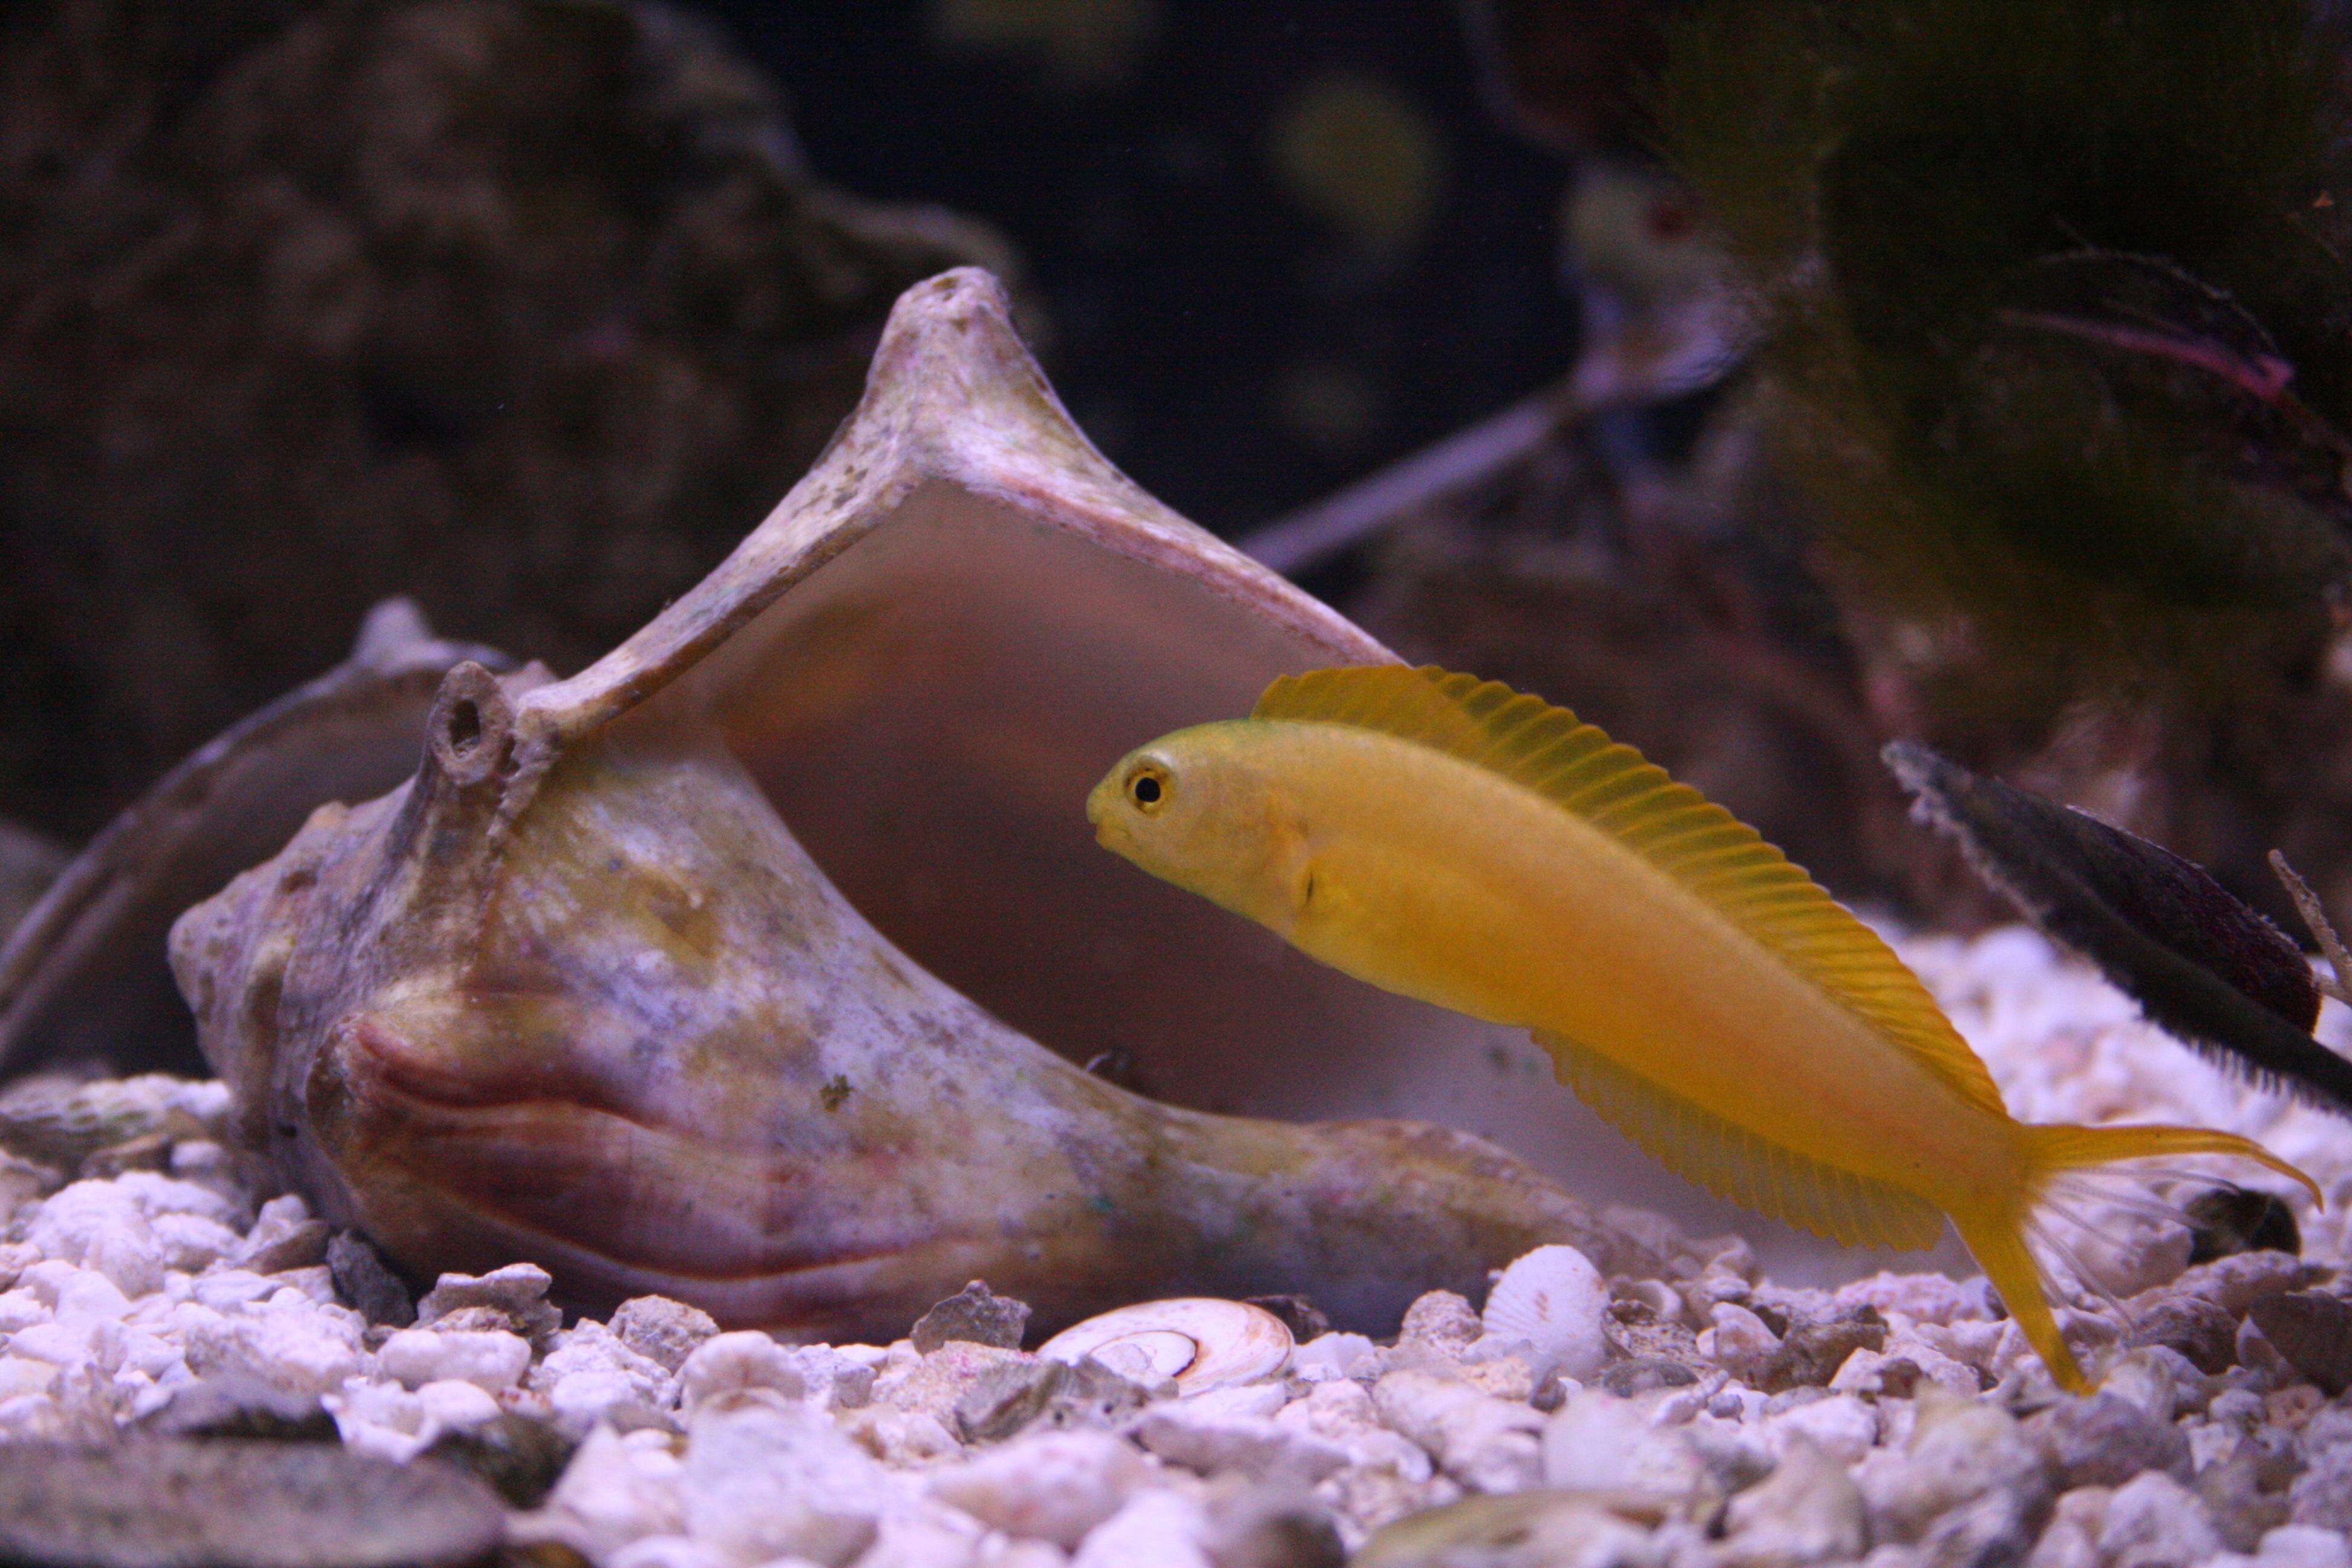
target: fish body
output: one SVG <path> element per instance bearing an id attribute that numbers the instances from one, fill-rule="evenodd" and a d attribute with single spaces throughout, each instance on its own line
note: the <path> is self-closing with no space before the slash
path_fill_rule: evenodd
<path id="1" fill-rule="evenodd" d="M 1254 778 L 1294 824 L 1283 899 L 1260 918 L 1307 954 L 1366 982 L 1483 1019 L 1580 1041 L 1689 1101 L 1737 1110 L 1741 1121 L 1776 1142 L 1885 1179 L 1946 1187 L 1994 1164 L 1985 1147 L 2006 1141 L 2006 1119 L 1991 1116 L 1760 946 L 1703 899 L 1654 870 L 1615 838 L 1503 776 L 1440 750 L 1372 731 L 1281 720 L 1225 722 L 1188 732 L 1181 748 L 1202 763 Z"/>
<path id="2" fill-rule="evenodd" d="M 1101 841 L 1149 870 L 1269 927 L 1310 955 L 1372 984 L 1537 1035 L 1569 1085 L 1650 1152 L 1718 1194 L 1849 1244 L 1924 1247 L 1951 1218 L 2062 1383 L 2084 1386 L 2047 1308 L 2044 1278 L 2027 1244 L 2063 1173 L 2149 1154 L 2226 1152 L 2301 1176 L 2243 1139 L 2192 1128 L 2034 1128 L 2011 1118 L 1991 1079 L 1916 979 L 1877 937 L 1748 828 L 1568 711 L 1465 675 L 1387 667 L 1317 672 L 1276 682 L 1251 718 L 1182 730 L 1132 752 L 1097 785 L 1087 805 Z"/>

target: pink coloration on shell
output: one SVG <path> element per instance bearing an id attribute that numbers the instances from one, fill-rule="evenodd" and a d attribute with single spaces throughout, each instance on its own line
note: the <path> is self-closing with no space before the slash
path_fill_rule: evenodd
<path id="1" fill-rule="evenodd" d="M 893 1338 L 926 1306 L 974 1278 L 1031 1302 L 1046 1330 L 1138 1297 L 1305 1291 L 1340 1321 L 1378 1329 L 1427 1289 L 1474 1289 L 1488 1266 L 1567 1238 L 1624 1268 L 1655 1267 L 1658 1244 L 1610 1226 L 1535 1172 L 1468 1135 L 1386 1120 L 1291 1125 L 1186 1108 L 1355 1115 L 1420 1096 L 1434 1113 L 1550 1118 L 1523 1141 L 1584 1160 L 1601 1190 L 1633 1197 L 1651 1170 L 1551 1087 L 1496 1076 L 1494 1034 L 1357 985 L 1099 851 L 1079 809 L 1088 784 L 1139 737 L 1245 708 L 1276 673 L 1390 656 L 1346 621 L 1144 496 L 1084 443 L 1009 329 L 1001 289 L 966 271 L 911 289 L 879 348 L 865 403 L 817 466 L 724 564 L 607 657 L 564 681 L 459 664 L 440 685 L 416 777 L 377 801 L 321 808 L 282 853 L 181 919 L 172 957 L 209 1059 L 238 1093 L 244 1131 L 317 1206 L 419 1274 L 533 1259 L 583 1307 L 654 1292 L 700 1306 L 721 1322 L 834 1338 Z M 1072 1064 L 1119 1052 L 1163 1100 L 1139 1098 Z"/>

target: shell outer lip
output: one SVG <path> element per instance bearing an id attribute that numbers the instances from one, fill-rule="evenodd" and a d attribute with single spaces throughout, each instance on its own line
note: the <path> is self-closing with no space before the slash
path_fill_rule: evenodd
<path id="1" fill-rule="evenodd" d="M 1174 1379 L 1179 1394 L 1187 1395 L 1271 1376 L 1286 1365 L 1296 1343 L 1288 1328 L 1275 1314 L 1254 1305 L 1215 1298 L 1173 1298 L 1122 1307 L 1076 1324 L 1050 1339 L 1038 1350 L 1041 1357 L 1073 1363 L 1120 1345 L 1133 1345 L 1158 1363 L 1170 1337 L 1189 1341 L 1193 1350 L 1188 1362 L 1162 1372 Z"/>

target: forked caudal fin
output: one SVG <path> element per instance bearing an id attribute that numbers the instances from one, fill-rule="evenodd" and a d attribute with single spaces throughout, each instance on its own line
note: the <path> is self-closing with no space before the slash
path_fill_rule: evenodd
<path id="1" fill-rule="evenodd" d="M 2322 1203 L 2320 1188 L 2308 1175 L 2244 1137 L 2211 1130 L 2174 1126 L 2127 1126 L 2027 1125 L 2019 1130 L 2025 1141 L 2025 1172 L 2015 1204 L 2001 1211 L 1953 1212 L 1955 1226 L 2060 1386 L 2073 1393 L 2088 1393 L 2091 1385 L 2062 1337 L 2051 1302 L 2051 1276 L 2029 1243 L 2041 1235 L 2042 1215 L 2054 1206 L 2055 1188 L 2068 1173 L 2095 1171 L 2126 1162 L 2183 1155 L 2219 1154 L 2249 1159 L 2299 1183 Z"/>

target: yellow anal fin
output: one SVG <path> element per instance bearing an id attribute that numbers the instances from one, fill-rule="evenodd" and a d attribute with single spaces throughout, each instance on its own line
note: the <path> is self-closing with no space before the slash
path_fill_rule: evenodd
<path id="1" fill-rule="evenodd" d="M 2082 1395 L 2094 1389 L 2065 1341 L 2051 1302 L 2052 1283 L 2047 1270 L 2033 1255 L 2016 1222 L 1998 1218 L 1963 1215 L 1954 1221 L 1963 1241 L 2001 1298 L 2011 1316 L 2063 1390 Z"/>
<path id="2" fill-rule="evenodd" d="M 1941 1235 L 1945 1216 L 1932 1205 L 1903 1190 L 1795 1153 L 1689 1102 L 1574 1041 L 1545 1030 L 1535 1037 L 1553 1056 L 1560 1077 L 1597 1113 L 1669 1169 L 1725 1199 L 1848 1246 L 1918 1249 L 1933 1246 Z"/>

